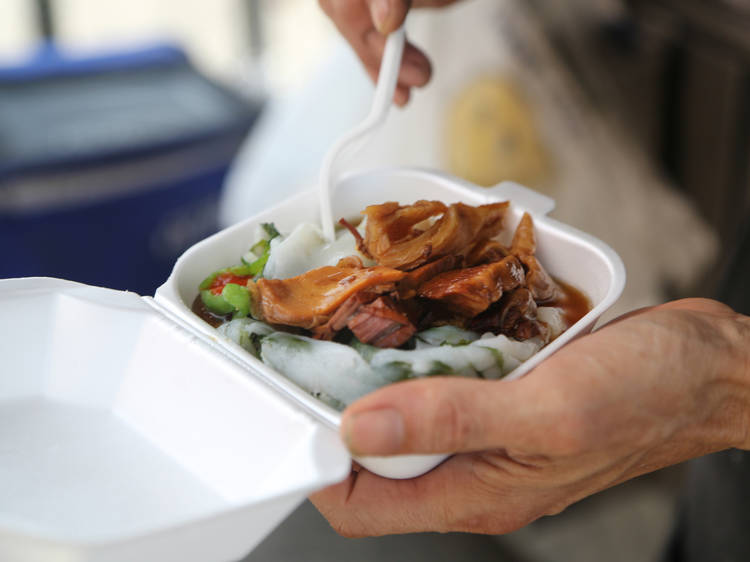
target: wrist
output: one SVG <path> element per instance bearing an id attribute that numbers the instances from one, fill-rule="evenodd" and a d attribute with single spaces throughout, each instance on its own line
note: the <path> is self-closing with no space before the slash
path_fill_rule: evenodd
<path id="1" fill-rule="evenodd" d="M 735 392 L 730 402 L 730 407 L 736 408 L 737 438 L 733 446 L 741 449 L 750 450 L 750 317 L 734 313 L 725 329 L 726 336 L 733 352 L 730 360 L 731 378 Z"/>
<path id="2" fill-rule="evenodd" d="M 710 403 L 713 396 L 717 399 L 713 404 L 713 413 L 708 420 L 709 426 L 715 430 L 716 443 L 722 448 L 750 449 L 750 318 L 736 313 L 727 307 L 725 314 L 712 315 L 708 320 L 718 335 L 718 340 L 707 339 L 709 347 L 706 351 L 714 368 L 705 390 Z"/>
<path id="3" fill-rule="evenodd" d="M 706 452 L 713 452 L 729 448 L 750 449 L 750 317 L 738 314 L 729 307 L 716 301 L 701 299 L 686 299 L 662 305 L 660 309 L 681 313 L 683 322 L 678 323 L 680 336 L 684 343 L 682 365 L 691 374 L 690 378 L 698 377 L 699 384 L 693 387 L 693 423 L 687 422 L 685 438 Z"/>

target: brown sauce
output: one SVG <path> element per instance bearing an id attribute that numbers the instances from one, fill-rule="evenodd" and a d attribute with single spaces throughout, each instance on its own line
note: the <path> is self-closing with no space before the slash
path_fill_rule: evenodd
<path id="1" fill-rule="evenodd" d="M 561 289 L 563 296 L 548 305 L 562 309 L 567 328 L 572 326 L 592 309 L 591 301 L 585 294 L 573 286 L 555 278 L 555 281 Z"/>
<path id="2" fill-rule="evenodd" d="M 231 320 L 231 315 L 224 316 L 215 314 L 208 309 L 203 302 L 199 293 L 194 300 L 191 307 L 192 312 L 194 313 L 213 327 L 215 328 L 228 321 Z"/>

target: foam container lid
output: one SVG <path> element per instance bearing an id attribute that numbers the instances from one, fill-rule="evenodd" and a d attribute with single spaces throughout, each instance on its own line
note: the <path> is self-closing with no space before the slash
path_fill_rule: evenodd
<path id="1" fill-rule="evenodd" d="M 167 318 L 151 301 L 134 294 L 102 289 L 59 280 L 34 278 L 0 281 L 0 354 L 3 366 L 0 381 L 0 561 L 83 561 L 132 562 L 136 560 L 185 561 L 225 561 L 240 559 L 312 491 L 345 478 L 351 461 L 335 432 L 313 420 L 210 343 Z"/>
<path id="2" fill-rule="evenodd" d="M 290 232 L 300 221 L 318 222 L 317 192 L 311 190 L 204 240 L 185 252 L 154 299 L 60 280 L 39 278 L 0 281 L 0 560 L 60 562 L 79 561 L 114 562 L 140 560 L 181 561 L 224 561 L 242 558 L 311 492 L 341 480 L 349 473 L 351 459 L 338 436 L 341 414 L 325 405 L 227 339 L 190 311 L 199 284 L 210 272 L 236 262 L 252 243 L 259 223 L 273 221 L 282 232 Z M 534 216 L 540 259 L 550 273 L 584 291 L 594 307 L 583 319 L 508 376 L 518 378 L 572 339 L 589 331 L 598 317 L 617 300 L 626 280 L 622 263 L 613 250 L 595 238 L 545 216 L 555 206 L 550 199 L 510 182 L 488 190 L 436 172 L 399 168 L 350 175 L 341 180 L 334 197 L 334 216 L 353 217 L 367 205 L 389 201 L 407 204 L 423 198 L 476 205 L 510 199 L 509 232 L 526 210 Z M 421 475 L 443 461 L 446 454 L 357 458 L 364 467 L 386 477 L 405 478 Z"/>

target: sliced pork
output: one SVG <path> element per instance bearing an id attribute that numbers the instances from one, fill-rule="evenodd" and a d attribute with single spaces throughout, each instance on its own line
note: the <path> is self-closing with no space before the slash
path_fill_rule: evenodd
<path id="1" fill-rule="evenodd" d="M 325 266 L 288 279 L 259 279 L 256 285 L 259 313 L 264 321 L 273 324 L 292 326 L 310 330 L 327 322 L 335 310 L 351 296 L 365 290 L 377 293 L 385 293 L 393 291 L 396 283 L 404 277 L 404 272 L 391 268 L 378 266 L 367 268 L 345 268 Z"/>
<path id="2" fill-rule="evenodd" d="M 447 271 L 454 269 L 461 260 L 457 257 L 449 255 L 432 262 L 419 267 L 407 273 L 398 285 L 398 289 L 399 297 L 403 300 L 407 300 L 413 298 L 417 293 L 417 289 L 431 279 Z"/>
<path id="3" fill-rule="evenodd" d="M 431 300 L 438 301 L 450 311 L 466 318 L 472 318 L 485 310 L 493 303 L 500 299 L 504 291 L 509 291 L 521 285 L 524 281 L 524 271 L 519 261 L 513 256 L 508 256 L 501 261 L 476 267 L 450 271 L 439 275 L 422 285 L 418 290 L 418 296 Z"/>
<path id="4" fill-rule="evenodd" d="M 349 319 L 347 326 L 360 341 L 374 346 L 383 348 L 400 347 L 414 335 L 416 328 L 398 308 L 392 299 L 386 296 L 381 296 L 371 303 L 360 306 L 355 314 Z"/>
<path id="5" fill-rule="evenodd" d="M 460 256 L 470 252 L 476 246 L 500 233 L 508 206 L 507 202 L 490 204 L 474 207 L 460 203 L 447 206 L 437 201 L 419 201 L 413 205 L 403 206 L 392 202 L 367 207 L 363 212 L 367 219 L 365 231 L 364 245 L 369 255 L 381 265 L 408 271 L 447 255 Z"/>
<path id="6" fill-rule="evenodd" d="M 558 285 L 546 271 L 536 257 L 536 242 L 532 217 L 525 212 L 515 231 L 510 250 L 523 264 L 526 272 L 526 281 L 535 301 L 539 304 L 552 302 L 562 294 Z"/>
<path id="7" fill-rule="evenodd" d="M 495 305 L 469 322 L 469 328 L 480 333 L 491 332 L 497 334 L 503 334 L 521 341 L 540 335 L 544 336 L 546 331 L 544 326 L 537 318 L 537 305 L 530 291 L 523 287 L 518 287 L 509 293 L 505 294 Z"/>

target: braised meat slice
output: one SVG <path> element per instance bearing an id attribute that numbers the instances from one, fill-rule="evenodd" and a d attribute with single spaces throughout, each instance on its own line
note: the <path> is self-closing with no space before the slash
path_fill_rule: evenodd
<path id="1" fill-rule="evenodd" d="M 553 301 L 559 297 L 561 292 L 557 284 L 546 271 L 535 256 L 536 250 L 536 242 L 532 217 L 525 212 L 514 234 L 510 251 L 523 263 L 526 273 L 526 279 L 527 285 L 537 303 L 547 303 Z"/>
<path id="2" fill-rule="evenodd" d="M 364 242 L 367 252 L 381 265 L 408 271 L 447 255 L 463 255 L 479 244 L 499 234 L 509 204 L 505 202 L 472 207 L 458 202 L 447 207 L 442 203 L 434 201 L 419 201 L 413 205 L 403 206 L 393 202 L 367 207 L 363 212 L 367 218 Z M 435 219 L 432 223 L 424 222 L 428 219 Z"/>
<path id="3" fill-rule="evenodd" d="M 310 330 L 327 322 L 336 309 L 352 295 L 366 290 L 376 293 L 386 293 L 395 290 L 395 284 L 403 278 L 404 272 L 394 269 L 379 266 L 367 268 L 343 268 L 331 266 L 325 266 L 289 279 L 261 279 L 256 283 L 257 301 L 260 316 L 268 323 L 298 327 Z"/>
<path id="4" fill-rule="evenodd" d="M 368 304 L 361 305 L 353 316 L 349 319 L 347 326 L 361 342 L 383 348 L 399 347 L 412 337 L 417 330 L 389 297 L 382 296 Z"/>
<path id="5" fill-rule="evenodd" d="M 513 335 L 522 326 L 536 321 L 537 305 L 530 291 L 526 288 L 519 287 L 507 295 L 500 304 L 499 316 L 501 332 L 505 334 L 509 334 Z M 526 336 L 518 339 L 527 339 L 538 333 L 538 331 L 534 334 L 523 334 Z M 528 329 L 521 331 L 528 331 Z"/>
<path id="6" fill-rule="evenodd" d="M 312 334 L 314 338 L 326 340 L 332 340 L 338 332 L 342 330 L 346 327 L 349 320 L 358 310 L 362 305 L 370 303 L 378 297 L 378 293 L 367 291 L 363 291 L 351 296 L 339 306 L 326 323 L 320 325 L 312 329 Z"/>
<path id="7" fill-rule="evenodd" d="M 470 267 L 491 263 L 501 260 L 512 253 L 507 248 L 497 240 L 487 240 L 474 247 L 465 259 L 465 266 Z"/>
<path id="8" fill-rule="evenodd" d="M 519 258 L 525 267 L 526 271 L 526 282 L 536 302 L 540 304 L 548 303 L 557 300 L 562 294 L 558 285 L 550 275 L 549 275 L 535 256 L 521 256 Z"/>
<path id="9" fill-rule="evenodd" d="M 353 268 L 358 269 L 365 268 L 361 258 L 355 255 L 351 256 L 343 257 L 337 262 L 336 266 L 342 268 Z"/>
<path id="10" fill-rule="evenodd" d="M 313 329 L 312 334 L 316 339 L 332 340 L 338 332 L 348 327 L 360 341 L 379 347 L 400 347 L 415 333 L 416 329 L 404 311 L 391 298 L 367 291 L 363 291 L 350 297 L 338 308 L 327 322 Z"/>
<path id="11" fill-rule="evenodd" d="M 536 251 L 536 242 L 532 216 L 528 213 L 524 213 L 517 227 L 512 240 L 510 252 L 516 256 L 527 255 L 535 255 Z"/>
<path id="12" fill-rule="evenodd" d="M 417 289 L 427 281 L 440 274 L 455 268 L 460 261 L 460 259 L 451 255 L 447 255 L 437 260 L 419 267 L 407 273 L 397 286 L 399 297 L 403 300 L 412 299 L 417 293 Z"/>
<path id="13" fill-rule="evenodd" d="M 492 332 L 496 334 L 502 334 L 522 341 L 538 335 L 545 335 L 545 329 L 537 319 L 537 306 L 531 293 L 527 288 L 519 287 L 506 294 L 490 308 L 470 321 L 469 328 L 480 333 L 487 332 Z"/>
<path id="14" fill-rule="evenodd" d="M 365 243 L 368 247 L 373 244 L 379 244 L 382 242 L 376 238 L 375 234 L 384 234 L 387 238 L 386 244 L 397 241 L 405 241 L 417 234 L 414 227 L 428 219 L 443 214 L 449 206 L 441 202 L 435 201 L 420 200 L 410 205 L 401 205 L 395 202 L 388 202 L 378 205 L 370 205 L 361 213 L 366 216 L 369 223 L 369 231 L 366 227 L 366 236 Z"/>
<path id="15" fill-rule="evenodd" d="M 498 262 L 469 268 L 450 271 L 441 274 L 422 285 L 418 290 L 418 296 L 425 298 L 438 301 L 453 313 L 469 318 L 476 316 L 485 310 L 500 298 L 504 291 L 509 291 L 524 283 L 524 271 L 518 260 L 513 256 L 509 256 Z"/>

